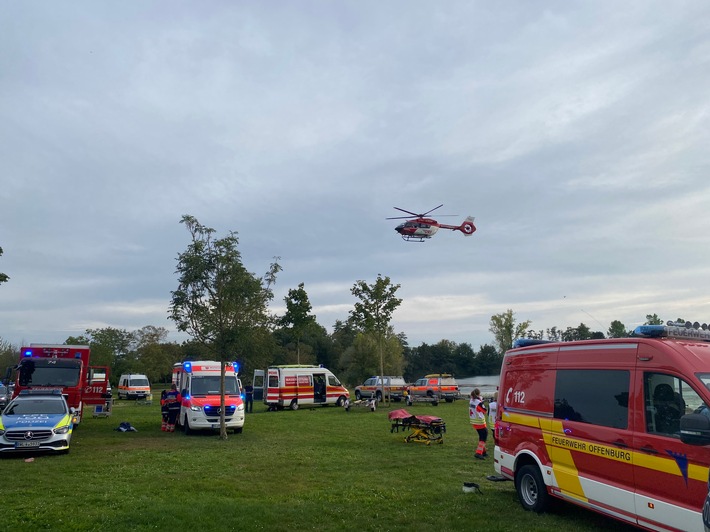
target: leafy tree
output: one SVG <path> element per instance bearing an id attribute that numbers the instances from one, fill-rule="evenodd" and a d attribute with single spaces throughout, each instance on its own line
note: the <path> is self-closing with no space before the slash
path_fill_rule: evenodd
<path id="1" fill-rule="evenodd" d="M 359 299 L 350 314 L 350 318 L 362 331 L 373 334 L 376 338 L 380 361 L 380 375 L 384 375 L 384 344 L 388 334 L 393 335 L 390 326 L 393 313 L 403 301 L 395 295 L 400 286 L 392 284 L 388 276 L 383 277 L 378 273 L 377 280 L 370 286 L 364 281 L 358 280 L 351 289 L 351 293 Z M 384 383 L 382 383 L 382 398 L 387 397 L 384 391 Z"/>
<path id="2" fill-rule="evenodd" d="M 628 336 L 628 333 L 624 324 L 618 320 L 611 321 L 611 323 L 606 335 L 610 338 L 623 338 Z"/>
<path id="3" fill-rule="evenodd" d="M 224 412 L 224 382 L 226 362 L 233 361 L 240 353 L 243 359 L 248 359 L 248 350 L 272 322 L 267 310 L 268 302 L 274 297 L 271 288 L 281 267 L 276 261 L 271 264 L 264 278 L 260 279 L 246 269 L 242 262 L 241 253 L 237 250 L 238 242 L 237 233 L 230 231 L 227 236 L 219 239 L 214 238 L 215 230 L 200 224 L 194 216 L 184 215 L 181 220 L 191 234 L 191 241 L 186 250 L 178 255 L 177 263 L 178 287 L 172 294 L 169 315 L 180 331 L 188 332 L 193 338 L 221 362 L 220 438 L 227 440 Z"/>
<path id="4" fill-rule="evenodd" d="M 489 331 L 493 333 L 499 353 L 503 353 L 512 348 L 513 343 L 516 339 L 524 337 L 526 331 L 532 322 L 528 320 L 516 324 L 515 314 L 509 308 L 506 312 L 492 316 L 490 320 L 490 324 Z"/>
<path id="5" fill-rule="evenodd" d="M 656 313 L 652 314 L 646 315 L 646 320 L 645 325 L 662 325 L 664 321 L 660 319 Z"/>
<path id="6" fill-rule="evenodd" d="M 282 325 L 289 327 L 296 345 L 297 364 L 300 364 L 300 355 L 301 339 L 311 325 L 315 323 L 315 317 L 310 314 L 312 307 L 304 287 L 304 283 L 300 283 L 297 289 L 289 289 L 288 294 L 284 299 L 287 307 L 286 313 L 280 320 Z"/>
<path id="7" fill-rule="evenodd" d="M 0 338 L 0 379 L 4 381 L 6 368 L 17 365 L 18 363 L 20 347 L 12 345 L 10 342 Z"/>
<path id="8" fill-rule="evenodd" d="M 554 327 L 549 328 L 546 330 L 547 338 L 548 340 L 557 342 L 562 340 L 561 335 L 561 333 L 556 326 L 552 326 Z"/>
<path id="9" fill-rule="evenodd" d="M 9 280 L 9 276 L 5 274 L 0 272 L 0 284 L 1 284 L 8 281 Z M 0 248 L 0 256 L 4 255 L 3 254 L 3 250 L 1 246 Z"/>
<path id="10" fill-rule="evenodd" d="M 495 347 L 485 343 L 480 349 L 475 358 L 476 370 L 476 375 L 495 375 L 500 373 L 503 358 L 503 354 L 496 351 Z"/>

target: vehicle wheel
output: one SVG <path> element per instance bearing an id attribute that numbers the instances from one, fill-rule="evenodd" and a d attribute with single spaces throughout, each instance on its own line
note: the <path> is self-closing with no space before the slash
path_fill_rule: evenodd
<path id="1" fill-rule="evenodd" d="M 355 397 L 358 401 L 362 399 L 362 398 L 361 394 L 359 390 L 356 390 L 355 393 Z"/>
<path id="2" fill-rule="evenodd" d="M 293 399 L 290 405 L 291 410 L 295 410 L 294 411 L 298 409 L 298 403 L 296 399 Z"/>
<path id="3" fill-rule="evenodd" d="M 455 400 L 451 398 L 445 398 L 445 400 L 447 403 L 451 403 Z"/>
<path id="4" fill-rule="evenodd" d="M 185 416 L 183 424 L 183 429 L 185 434 L 188 435 L 192 433 L 192 429 L 190 428 L 189 423 L 187 416 Z"/>
<path id="5" fill-rule="evenodd" d="M 345 403 L 345 398 L 344 396 L 340 396 L 337 400 L 336 402 L 336 406 L 338 407 L 342 407 Z"/>
<path id="6" fill-rule="evenodd" d="M 537 466 L 533 465 L 525 465 L 516 472 L 515 479 L 515 487 L 521 504 L 526 511 L 532 511 L 536 513 L 541 513 L 545 511 L 549 503 L 549 496 L 541 474 Z"/>

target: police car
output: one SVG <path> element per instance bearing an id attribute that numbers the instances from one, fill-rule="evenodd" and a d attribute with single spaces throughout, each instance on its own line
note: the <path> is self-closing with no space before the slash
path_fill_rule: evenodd
<path id="1" fill-rule="evenodd" d="M 71 438 L 74 420 L 74 412 L 68 406 L 60 390 L 23 390 L 20 395 L 11 401 L 3 411 L 0 417 L 0 452 L 25 451 L 55 451 L 68 452 Z"/>

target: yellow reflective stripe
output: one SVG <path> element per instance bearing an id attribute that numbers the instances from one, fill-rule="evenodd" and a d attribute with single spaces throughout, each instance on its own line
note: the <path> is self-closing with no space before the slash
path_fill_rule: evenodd
<path id="1" fill-rule="evenodd" d="M 548 455 L 552 463 L 552 467 L 559 489 L 566 495 L 588 503 L 579 478 L 579 474 L 570 449 L 562 446 L 555 445 L 553 442 L 557 434 L 564 434 L 562 424 L 559 420 L 546 419 L 544 424 L 547 430 L 542 431 Z"/>
<path id="2" fill-rule="evenodd" d="M 540 428 L 541 417 L 529 415 L 525 414 L 513 413 L 507 411 L 503 413 L 502 420 L 508 422 L 515 424 L 520 425 L 536 428 Z"/>

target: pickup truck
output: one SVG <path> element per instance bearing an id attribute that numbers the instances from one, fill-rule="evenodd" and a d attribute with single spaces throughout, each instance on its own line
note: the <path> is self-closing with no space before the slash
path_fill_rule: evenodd
<path id="1" fill-rule="evenodd" d="M 382 402 L 383 381 L 380 376 L 374 376 L 369 378 L 361 385 L 355 388 L 355 400 L 368 399 L 375 396 L 378 402 Z M 385 395 L 396 402 L 402 401 L 404 393 L 407 384 L 402 376 L 384 376 L 384 391 Z"/>

